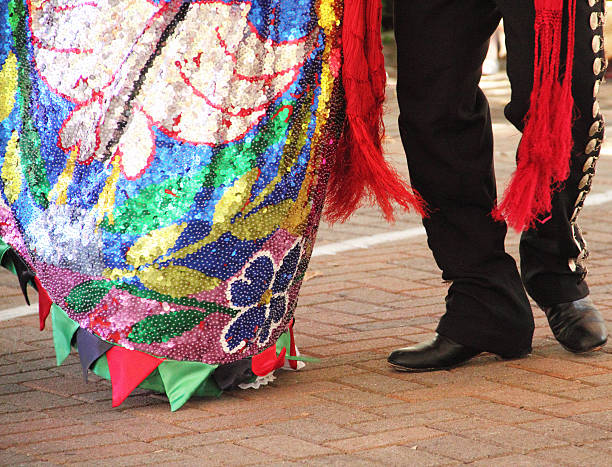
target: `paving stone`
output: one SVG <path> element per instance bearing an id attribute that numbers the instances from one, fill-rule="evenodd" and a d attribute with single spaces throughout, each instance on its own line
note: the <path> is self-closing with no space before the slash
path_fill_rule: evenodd
<path id="1" fill-rule="evenodd" d="M 466 406 L 458 407 L 454 409 L 458 412 L 482 418 L 496 421 L 502 423 L 518 423 L 543 419 L 549 417 L 541 413 L 525 409 L 521 409 L 504 405 L 499 403 L 487 402 Z"/>
<path id="2" fill-rule="evenodd" d="M 186 434 L 170 438 L 164 438 L 155 440 L 150 444 L 169 450 L 184 450 L 193 447 L 219 443 L 232 442 L 239 440 L 260 437 L 267 437 L 271 433 L 265 429 L 266 425 L 260 427 L 236 428 L 230 430 L 212 431 L 204 433 Z"/>
<path id="3" fill-rule="evenodd" d="M 397 378 L 376 374 L 368 374 L 364 375 L 353 375 L 337 380 L 344 384 L 368 391 L 383 394 L 393 394 L 399 392 L 410 390 L 414 390 L 422 388 L 423 386 L 416 383 L 407 382 Z"/>
<path id="4" fill-rule="evenodd" d="M 569 391 L 564 391 L 558 394 L 559 396 L 564 397 L 578 401 L 588 401 L 596 399 L 609 399 L 612 395 L 612 385 L 602 386 L 592 386 L 582 385 L 581 389 L 577 389 Z"/>
<path id="5" fill-rule="evenodd" d="M 38 380 L 29 381 L 22 383 L 26 387 L 63 396 L 71 396 L 77 394 L 89 393 L 104 389 L 105 392 L 110 393 L 109 387 L 106 384 L 102 385 L 94 381 L 86 382 L 81 378 L 75 378 L 62 376 Z"/>
<path id="6" fill-rule="evenodd" d="M 485 467 L 489 467 L 493 465 L 496 467 L 558 467 L 559 463 L 548 462 L 548 461 L 527 455 L 521 455 L 519 454 L 493 458 L 489 458 L 470 463 L 471 466 Z"/>
<path id="7" fill-rule="evenodd" d="M 376 462 L 370 459 L 360 456 L 349 454 L 338 454 L 334 455 L 311 457 L 301 461 L 296 461 L 289 463 L 278 463 L 265 464 L 266 466 L 270 465 L 274 466 L 277 465 L 281 466 L 290 465 L 326 466 L 343 467 L 365 467 L 389 465 L 381 462 Z"/>
<path id="8" fill-rule="evenodd" d="M 0 448 L 4 448 L 27 445 L 31 446 L 35 445 L 39 446 L 50 440 L 68 440 L 72 437 L 89 435 L 90 434 L 98 434 L 104 432 L 102 428 L 89 424 L 71 424 L 68 426 L 64 426 L 59 422 L 60 427 L 47 427 L 43 429 L 24 430 L 23 428 L 15 432 L 0 435 Z M 31 453 L 36 451 L 27 451 Z M 39 452 L 46 452 L 42 450 Z"/>
<path id="9" fill-rule="evenodd" d="M 597 410 L 590 413 L 585 413 L 571 417 L 570 419 L 577 422 L 587 425 L 598 427 L 605 430 L 612 430 L 612 410 L 601 410 L 599 407 Z M 611 449 L 612 447 L 612 441 L 611 444 Z"/>
<path id="10" fill-rule="evenodd" d="M 418 448 L 430 453 L 439 455 L 465 462 L 472 462 L 481 459 L 492 457 L 498 457 L 503 454 L 507 454 L 513 452 L 509 448 L 461 437 L 454 435 L 449 435 L 421 441 L 417 444 Z"/>
<path id="11" fill-rule="evenodd" d="M 521 428 L 561 440 L 566 439 L 570 439 L 575 443 L 593 441 L 603 439 L 612 439 L 612 431 L 606 431 L 599 428 L 582 424 L 574 421 L 558 418 L 552 418 L 550 419 L 526 423 L 519 425 Z"/>
<path id="12" fill-rule="evenodd" d="M 414 403 L 404 403 L 396 405 L 371 408 L 368 411 L 383 417 L 406 414 L 425 413 L 435 410 L 452 410 L 457 407 L 476 404 L 482 401 L 469 397 L 449 397 L 451 398 L 433 400 Z"/>
<path id="13" fill-rule="evenodd" d="M 104 422 L 99 426 L 117 433 L 122 433 L 131 438 L 146 442 L 149 442 L 161 438 L 173 437 L 179 435 L 188 435 L 194 432 L 171 424 L 152 424 L 150 420 L 134 417 L 136 418 Z"/>
<path id="14" fill-rule="evenodd" d="M 25 386 L 20 384 L 8 383 L 10 384 L 0 384 L 0 395 L 5 395 L 18 393 L 22 392 L 26 392 L 31 390 L 31 388 Z"/>
<path id="15" fill-rule="evenodd" d="M 302 407 L 272 408 L 259 407 L 249 411 L 226 415 L 222 415 L 201 420 L 188 420 L 176 422 L 176 425 L 190 430 L 204 433 L 205 432 L 224 430 L 233 428 L 250 427 L 258 426 L 270 421 L 281 420 L 287 420 L 297 418 L 305 418 L 311 414 Z"/>
<path id="16" fill-rule="evenodd" d="M 390 415 L 382 419 L 368 422 L 357 423 L 350 426 L 351 429 L 365 434 L 405 428 L 421 426 L 425 425 L 431 427 L 435 423 L 445 421 L 460 419 L 465 419 L 465 415 L 447 410 L 434 410 L 429 412 L 415 413 L 394 416 Z"/>
<path id="17" fill-rule="evenodd" d="M 245 446 L 241 446 L 233 443 L 219 443 L 203 446 L 199 446 L 188 449 L 182 452 L 190 455 L 199 460 L 200 465 L 206 464 L 213 465 L 251 465 L 273 461 L 283 458 L 267 452 L 258 451 Z M 290 450 L 290 446 L 286 446 L 285 449 Z M 262 445 L 265 447 L 265 441 Z"/>
<path id="18" fill-rule="evenodd" d="M 105 459 L 114 458 L 116 464 L 122 464 L 120 457 L 125 457 L 133 455 L 141 455 L 151 453 L 159 449 L 157 446 L 142 442 L 133 441 L 125 443 L 105 445 L 98 448 L 92 448 L 69 450 L 56 453 L 49 453 L 44 456 L 47 461 L 54 462 L 59 464 L 81 462 L 90 462 Z"/>
<path id="19" fill-rule="evenodd" d="M 391 305 L 398 299 L 397 294 L 380 290 L 370 287 L 362 287 L 346 290 L 337 293 L 339 296 L 345 299 L 352 300 L 364 303 L 370 303 L 378 305 Z"/>
<path id="20" fill-rule="evenodd" d="M 320 309 L 351 314 L 352 315 L 367 315 L 389 310 L 389 306 L 380 306 L 360 301 L 348 300 L 337 301 L 320 305 Z"/>
<path id="21" fill-rule="evenodd" d="M 371 321 L 371 319 L 360 317 L 349 313 L 345 313 L 321 309 L 317 310 L 319 311 L 309 313 L 308 318 L 313 321 L 317 321 L 331 325 L 342 326 L 342 325 L 367 322 Z"/>
<path id="22" fill-rule="evenodd" d="M 359 408 L 367 408 L 385 405 L 397 404 L 402 402 L 396 399 L 382 395 L 346 387 L 346 389 L 336 392 L 328 392 L 316 394 L 314 396 L 338 403 Z"/>
<path id="23" fill-rule="evenodd" d="M 272 454 L 287 459 L 295 459 L 308 458 L 312 456 L 330 454 L 336 453 L 337 451 L 321 445 L 305 441 L 294 437 L 283 435 L 270 435 L 272 436 L 246 439 L 235 441 L 235 444 Z"/>
<path id="24" fill-rule="evenodd" d="M 601 441 L 591 442 L 584 445 L 584 446 L 588 448 L 592 449 L 596 451 L 601 451 L 606 453 L 607 454 L 612 454 L 612 443 L 608 440 L 599 440 Z"/>
<path id="25" fill-rule="evenodd" d="M 11 394 L 0 396 L 0 402 L 25 409 L 29 409 L 42 410 L 81 404 L 81 402 L 72 398 L 59 396 L 54 394 L 44 392 L 32 391 L 15 394 Z"/>
<path id="26" fill-rule="evenodd" d="M 88 460 L 80 464 L 71 464 L 76 467 L 101 466 L 116 465 L 122 467 L 136 465 L 178 465 L 187 467 L 190 466 L 202 466 L 202 459 L 186 454 L 172 451 L 156 451 L 151 453 L 127 455 L 121 455 L 117 457 L 92 461 Z"/>
<path id="27" fill-rule="evenodd" d="M 608 467 L 612 466 L 612 457 L 602 451 L 596 450 L 589 446 L 566 446 L 564 447 L 543 450 L 531 453 L 530 455 L 548 462 L 552 462 L 557 465 L 583 467 L 588 466 Z"/>
<path id="28" fill-rule="evenodd" d="M 612 398 L 602 398 L 600 399 L 593 399 L 556 405 L 551 407 L 542 408 L 542 411 L 548 414 L 553 414 L 563 418 L 569 416 L 584 413 L 602 410 L 608 410 L 612 409 Z"/>
<path id="29" fill-rule="evenodd" d="M 20 433 L 28 433 L 43 430 L 50 430 L 62 427 L 73 427 L 71 431 L 82 427 L 82 423 L 76 420 L 63 418 L 58 418 L 44 417 L 42 418 L 27 419 L 20 421 L 16 420 L 12 420 L 12 423 L 3 423 L 0 432 L 5 435 Z M 94 426 L 93 431 L 97 431 Z"/>
<path id="30" fill-rule="evenodd" d="M 380 420 L 381 417 L 363 410 L 352 408 L 347 408 L 347 406 L 330 402 L 326 402 L 322 400 L 319 404 L 312 406 L 307 406 L 302 408 L 306 417 L 310 417 L 325 422 L 330 422 L 350 429 L 353 424 L 367 421 Z"/>
<path id="31" fill-rule="evenodd" d="M 412 427 L 359 436 L 357 437 L 334 441 L 326 443 L 327 446 L 346 452 L 356 452 L 373 448 L 398 444 L 414 443 L 416 441 L 428 439 L 445 435 L 443 432 L 425 427 Z"/>
<path id="32" fill-rule="evenodd" d="M 342 427 L 338 424 L 326 422 L 320 420 L 305 418 L 307 419 L 291 420 L 279 422 L 270 422 L 260 426 L 269 433 L 282 434 L 301 439 L 318 443 L 324 443 L 336 440 L 354 437 L 360 433 L 355 430 L 355 425 L 351 425 L 350 428 Z"/>
<path id="33" fill-rule="evenodd" d="M 37 420 L 42 419 L 49 418 L 47 414 L 37 411 L 21 411 L 17 412 L 6 413 L 0 414 L 0 426 L 7 424 L 21 422 L 27 420 Z"/>
<path id="34" fill-rule="evenodd" d="M 420 402 L 429 400 L 444 399 L 456 397 L 471 396 L 478 396 L 485 393 L 502 391 L 506 388 L 498 383 L 476 378 L 474 378 L 472 383 L 458 384 L 442 384 L 429 388 L 423 388 L 407 391 L 394 393 L 393 397 L 410 402 Z"/>
<path id="35" fill-rule="evenodd" d="M 532 432 L 513 426 L 497 424 L 496 425 L 464 431 L 461 435 L 492 444 L 496 444 L 509 447 L 515 452 L 526 452 L 537 449 L 564 445 L 569 443 L 561 440 L 557 440 L 545 437 L 534 436 Z"/>
<path id="36" fill-rule="evenodd" d="M 446 420 L 434 421 L 427 424 L 430 427 L 445 432 L 461 435 L 465 432 L 476 429 L 494 428 L 500 426 L 499 422 L 492 420 L 476 417 L 469 417 L 463 416 L 463 417 L 447 419 Z"/>
<path id="37" fill-rule="evenodd" d="M 312 365 L 311 367 L 307 366 L 304 370 L 295 373 L 292 377 L 297 382 L 303 383 L 330 380 L 336 380 L 346 376 L 348 376 L 367 373 L 365 370 L 352 365 L 335 365 L 328 367 L 319 368 L 318 366 Z"/>
<path id="38" fill-rule="evenodd" d="M 389 338 L 395 338 L 412 342 L 413 336 L 416 333 L 415 328 L 408 326 L 404 326 L 397 328 L 385 328 L 354 332 L 340 334 L 337 336 L 329 336 L 336 341 L 345 342 L 364 340 L 369 340 L 388 337 Z"/>
<path id="39" fill-rule="evenodd" d="M 174 423 L 179 421 L 188 420 L 204 419 L 214 417 L 216 414 L 203 409 L 199 409 L 193 406 L 194 402 L 192 399 L 178 411 L 173 412 L 169 411 L 167 406 L 163 404 L 133 408 L 122 412 L 126 417 L 135 415 L 150 418 L 152 423 Z"/>
<path id="40" fill-rule="evenodd" d="M 571 379 L 578 377 L 605 373 L 604 369 L 585 364 L 577 363 L 563 359 L 551 358 L 543 358 L 538 356 L 534 356 L 530 358 L 518 360 L 510 365 L 516 367 L 543 374 L 560 378 Z"/>
<path id="41" fill-rule="evenodd" d="M 395 338 L 387 337 L 383 338 L 346 342 L 316 347 L 310 347 L 305 349 L 306 352 L 309 352 L 315 355 L 326 356 L 333 356 L 342 354 L 383 349 L 389 351 L 397 347 L 405 346 L 406 342 L 407 341 Z M 385 362 L 381 362 L 381 366 L 385 365 Z"/>
<path id="42" fill-rule="evenodd" d="M 28 456 L 10 449 L 2 449 L 0 452 L 0 465 L 13 467 L 20 466 L 36 466 L 38 467 L 59 465 L 55 464 L 41 460 L 34 456 Z"/>
<path id="43" fill-rule="evenodd" d="M 372 462 L 379 462 L 383 465 L 388 466 L 405 466 L 409 465 L 420 466 L 440 466 L 456 464 L 456 461 L 447 457 L 429 453 L 419 449 L 419 443 L 418 442 L 412 446 L 392 446 L 365 451 L 359 454 Z"/>
<path id="44" fill-rule="evenodd" d="M 506 404 L 521 408 L 522 407 L 533 408 L 553 406 L 570 402 L 568 399 L 557 397 L 542 393 L 513 387 L 507 387 L 495 391 L 491 391 L 481 394 L 481 397 L 494 402 Z"/>

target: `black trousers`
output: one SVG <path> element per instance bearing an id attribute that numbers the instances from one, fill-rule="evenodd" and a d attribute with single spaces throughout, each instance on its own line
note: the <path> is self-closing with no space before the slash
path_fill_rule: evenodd
<path id="1" fill-rule="evenodd" d="M 534 326 L 532 312 L 524 289 L 542 306 L 572 301 L 590 293 L 584 280 L 586 247 L 575 222 L 591 182 L 603 134 L 603 121 L 595 98 L 605 67 L 602 43 L 603 0 L 577 0 L 573 91 L 577 116 L 573 126 L 574 146 L 570 176 L 553 201 L 552 217 L 521 236 L 520 248 L 522 277 L 518 272 L 515 260 L 505 252 L 504 243 L 507 228 L 504 222 L 495 222 L 490 215 L 497 197 L 493 161 L 493 139 L 488 103 L 478 84 L 490 37 L 503 16 L 507 50 L 507 71 L 512 87 L 511 101 L 505 108 L 506 118 L 521 131 L 533 83 L 534 37 L 534 0 L 395 0 L 395 29 L 398 51 L 398 95 L 400 110 L 399 124 L 412 184 L 426 200 L 432 212 L 424 221 L 430 247 L 444 279 L 452 281 L 446 300 L 446 312 L 439 323 L 438 332 L 460 343 L 504 355 L 510 355 L 530 347 Z"/>

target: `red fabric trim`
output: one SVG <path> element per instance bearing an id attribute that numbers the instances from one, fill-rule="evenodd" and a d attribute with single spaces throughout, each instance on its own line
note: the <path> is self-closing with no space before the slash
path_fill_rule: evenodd
<path id="1" fill-rule="evenodd" d="M 273 345 L 264 351 L 252 357 L 251 365 L 253 373 L 258 376 L 264 376 L 275 370 L 280 368 L 284 365 L 286 352 L 285 346 L 277 357 L 276 352 L 276 345 Z"/>
<path id="2" fill-rule="evenodd" d="M 568 24 L 567 53 L 565 61 L 565 70 L 561 72 L 561 55 L 563 0 L 535 0 L 536 15 L 535 22 L 535 38 L 534 83 L 530 99 L 530 107 L 526 117 L 526 122 L 517 157 L 517 168 L 504 194 L 503 199 L 493 213 L 494 218 L 501 220 L 505 219 L 509 225 L 519 231 L 534 227 L 537 218 L 550 212 L 553 193 L 561 188 L 562 184 L 569 176 L 570 158 L 573 145 L 572 134 L 572 123 L 574 102 L 571 90 L 574 55 L 576 0 L 568 0 Z"/>
<path id="3" fill-rule="evenodd" d="M 293 328 L 294 324 L 294 320 L 292 320 L 289 326 L 290 340 L 290 356 L 295 357 L 297 356 L 297 349 L 296 347 L 294 333 Z M 298 366 L 298 364 L 297 360 L 289 360 L 289 364 L 290 366 L 293 370 L 297 370 Z"/>
<path id="4" fill-rule="evenodd" d="M 39 315 L 40 331 L 44 330 L 45 326 L 46 320 L 50 312 L 52 304 L 53 303 L 47 292 L 42 285 L 39 279 L 35 275 L 34 280 L 37 289 L 39 300 Z"/>
<path id="5" fill-rule="evenodd" d="M 394 219 L 393 200 L 407 210 L 412 208 L 424 216 L 425 212 L 425 203 L 383 158 L 382 139 L 384 135 L 383 104 L 385 97 L 386 74 L 380 33 L 382 10 L 381 0 L 346 0 L 344 4 L 342 35 L 343 59 L 342 76 L 346 105 L 346 117 L 334 164 L 331 168 L 327 197 L 326 217 L 331 222 L 344 221 L 359 207 L 364 199 L 378 203 L 388 221 Z"/>
<path id="6" fill-rule="evenodd" d="M 117 346 L 114 346 L 106 352 L 109 371 L 111 376 L 112 390 L 112 406 L 115 407 L 119 406 L 149 374 L 155 370 L 165 359 L 155 357 L 139 351 L 131 350 Z"/>

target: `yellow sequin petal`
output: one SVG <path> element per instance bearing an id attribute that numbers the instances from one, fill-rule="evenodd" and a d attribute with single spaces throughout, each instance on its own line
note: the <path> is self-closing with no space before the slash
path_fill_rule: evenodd
<path id="1" fill-rule="evenodd" d="M 18 135 L 17 131 L 14 131 L 6 147 L 4 163 L 2 167 L 1 176 L 5 187 L 4 192 L 10 204 L 14 203 L 18 198 L 22 188 L 22 183 L 20 157 L 20 152 L 18 142 Z"/>
<path id="2" fill-rule="evenodd" d="M 15 105 L 15 95 L 17 87 L 17 60 L 15 55 L 10 51 L 0 71 L 0 121 L 6 119 L 12 111 Z"/>

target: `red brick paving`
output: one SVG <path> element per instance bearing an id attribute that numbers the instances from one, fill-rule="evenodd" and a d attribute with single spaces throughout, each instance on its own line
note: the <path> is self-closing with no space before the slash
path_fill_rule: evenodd
<path id="1" fill-rule="evenodd" d="M 389 349 L 429 338 L 441 313 L 445 288 L 422 236 L 388 244 L 313 258 L 297 311 L 297 338 L 303 353 L 322 357 L 299 372 L 281 372 L 275 382 L 265 389 L 229 392 L 218 399 L 194 399 L 173 414 L 165 398 L 142 390 L 127 399 L 121 407 L 112 409 L 109 383 L 92 376 L 88 385 L 82 382 L 77 358 L 70 356 L 62 367 L 55 367 L 50 330 L 39 333 L 35 315 L 0 322 L 0 465 L 145 465 L 162 464 L 195 465 L 408 465 L 439 466 L 469 463 L 483 466 L 612 465 L 612 345 L 593 355 L 577 356 L 564 351 L 553 339 L 543 314 L 534 307 L 537 328 L 533 354 L 524 360 L 502 361 L 486 354 L 453 371 L 414 374 L 394 372 L 384 362 Z M 612 235 L 609 228 L 610 204 L 587 207 L 580 216 L 591 248 L 590 285 L 608 323 L 612 322 Z M 390 230 L 403 230 L 421 225 L 416 217 L 402 214 L 394 226 L 386 226 L 374 209 L 363 209 L 347 224 L 331 229 L 323 224 L 317 241 L 322 245 Z M 0 310 L 23 305 L 13 276 L 0 272 Z M 401 172 L 406 173 L 395 121 L 397 109 L 391 104 L 388 117 L 389 153 Z M 496 165 L 503 181 L 510 175 L 516 139 L 497 141 Z M 612 152 L 604 146 L 606 154 L 599 160 L 595 192 L 612 191 Z M 501 80 L 491 105 L 497 131 L 514 134 L 500 118 L 504 84 Z M 612 110 L 612 85 L 602 86 L 601 106 Z M 511 232 L 506 243 L 516 257 L 518 236 Z"/>

